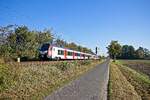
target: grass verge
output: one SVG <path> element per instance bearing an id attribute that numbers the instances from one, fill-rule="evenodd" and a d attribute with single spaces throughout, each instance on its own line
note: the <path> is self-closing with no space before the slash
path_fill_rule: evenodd
<path id="1" fill-rule="evenodd" d="M 111 63 L 110 66 L 110 75 L 108 90 L 108 99 L 111 100 L 141 100 L 140 96 L 139 96 L 135 90 L 135 89 L 126 78 L 122 73 L 118 67 L 118 66 L 113 63 Z"/>
<path id="2" fill-rule="evenodd" d="M 0 99 L 15 99 L 21 100 L 19 99 L 35 100 L 39 100 L 44 99 L 44 98 L 55 90 L 72 80 L 76 78 L 85 72 L 92 68 L 97 64 L 101 62 L 97 61 L 75 61 L 73 62 L 68 62 L 48 63 L 25 63 L 21 64 L 17 63 L 12 64 L 12 63 L 7 65 L 5 64 L 0 64 Z"/>
<path id="3" fill-rule="evenodd" d="M 123 66 L 122 63 L 118 63 L 117 65 L 121 71 L 122 73 L 126 78 L 132 85 L 133 86 L 134 86 L 137 93 L 139 93 L 137 94 L 141 96 L 142 100 L 150 100 L 150 81 L 149 76 L 145 74 L 140 72 L 140 73 L 137 71 L 126 66 Z"/>

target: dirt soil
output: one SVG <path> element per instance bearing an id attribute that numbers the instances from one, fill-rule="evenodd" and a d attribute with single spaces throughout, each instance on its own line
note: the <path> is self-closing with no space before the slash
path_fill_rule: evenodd
<path id="1" fill-rule="evenodd" d="M 117 64 L 118 66 L 118 67 L 122 73 L 135 89 L 140 96 L 141 96 L 142 100 L 150 100 L 150 62 L 147 60 L 123 60 L 122 59 L 121 64 Z M 122 65 L 123 63 L 123 67 Z"/>
<path id="2" fill-rule="evenodd" d="M 121 60 L 121 61 L 123 64 L 124 65 L 129 67 L 139 72 L 141 72 L 148 75 L 150 79 L 150 60 Z"/>

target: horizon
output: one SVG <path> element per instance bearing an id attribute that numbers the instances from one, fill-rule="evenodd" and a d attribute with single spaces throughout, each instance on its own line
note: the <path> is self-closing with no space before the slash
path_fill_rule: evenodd
<path id="1" fill-rule="evenodd" d="M 34 30 L 42 30 L 46 28 L 51 29 L 52 27 L 54 33 L 61 38 L 69 42 L 74 42 L 83 46 L 90 48 L 94 51 L 96 46 L 100 48 L 100 53 L 106 55 L 107 51 L 106 47 L 107 47 L 111 40 L 116 40 L 122 45 L 133 45 L 136 49 L 141 46 L 150 50 L 150 41 L 149 39 L 150 35 L 150 31 L 149 27 L 150 23 L 150 6 L 149 8 L 150 1 L 146 0 L 131 0 L 133 1 L 128 0 L 124 1 L 114 0 L 109 0 L 105 1 L 101 0 L 96 0 L 92 1 L 88 0 L 73 0 L 65 2 L 64 0 L 44 0 L 46 2 L 33 0 L 29 1 L 24 0 L 20 1 L 14 0 L 15 1 L 3 0 L 0 3 L 0 26 L 4 26 L 10 24 L 25 25 Z"/>

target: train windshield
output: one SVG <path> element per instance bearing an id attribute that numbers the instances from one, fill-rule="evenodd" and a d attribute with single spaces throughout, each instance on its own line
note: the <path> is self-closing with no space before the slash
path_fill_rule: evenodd
<path id="1" fill-rule="evenodd" d="M 49 44 L 43 44 L 40 50 L 43 51 L 44 51 L 48 50 L 49 46 Z"/>

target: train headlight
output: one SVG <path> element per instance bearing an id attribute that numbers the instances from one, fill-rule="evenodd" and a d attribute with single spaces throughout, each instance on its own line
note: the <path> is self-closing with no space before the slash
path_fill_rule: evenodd
<path id="1" fill-rule="evenodd" d="M 46 54 L 48 52 L 46 51 L 40 51 L 40 54 Z"/>

